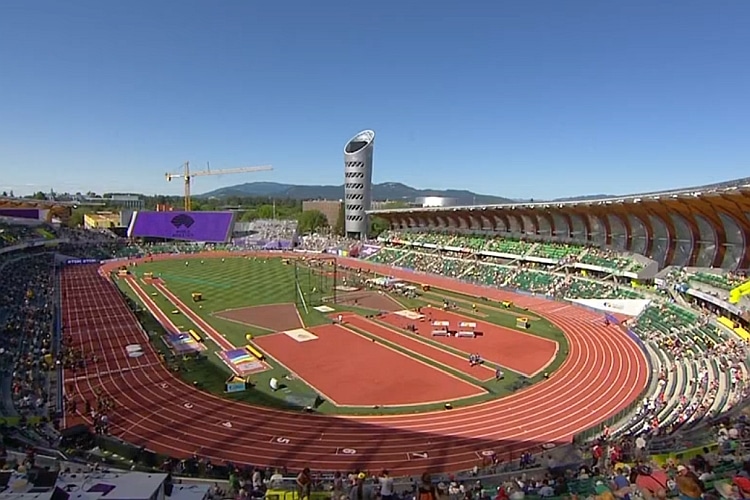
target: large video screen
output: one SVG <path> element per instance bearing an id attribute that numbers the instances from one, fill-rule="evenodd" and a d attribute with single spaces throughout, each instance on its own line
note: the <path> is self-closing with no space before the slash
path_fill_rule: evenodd
<path id="1" fill-rule="evenodd" d="M 42 218 L 42 214 L 39 209 L 19 208 L 0 208 L 0 216 L 9 217 L 40 220 Z"/>
<path id="2" fill-rule="evenodd" d="M 228 241 L 233 229 L 235 212 L 206 212 L 190 211 L 148 212 L 136 211 L 132 216 L 127 233 L 128 237 L 148 237 L 192 241 L 222 243 Z"/>

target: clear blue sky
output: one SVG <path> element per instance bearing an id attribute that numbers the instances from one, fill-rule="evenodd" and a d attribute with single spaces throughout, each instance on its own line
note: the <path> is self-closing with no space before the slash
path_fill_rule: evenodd
<path id="1" fill-rule="evenodd" d="M 0 189 L 14 188 L 18 194 L 43 189 L 179 193 L 179 185 L 166 183 L 162 174 L 186 161 L 218 168 L 272 163 L 274 172 L 195 180 L 194 192 L 254 180 L 314 184 L 343 182 L 342 148 L 351 135 L 366 127 L 377 130 L 374 181 L 397 181 L 424 188 L 462 188 L 501 196 L 542 198 L 595 193 L 623 193 L 700 184 L 748 175 L 750 161 L 750 0 L 704 1 L 459 1 L 384 0 L 361 2 L 334 0 L 209 0 L 4 1 L 0 7 Z"/>

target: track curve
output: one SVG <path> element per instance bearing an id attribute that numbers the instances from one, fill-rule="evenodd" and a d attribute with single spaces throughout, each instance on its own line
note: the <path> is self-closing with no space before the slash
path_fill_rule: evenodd
<path id="1" fill-rule="evenodd" d="M 97 353 L 99 360 L 86 366 L 81 373 L 65 373 L 66 395 L 93 402 L 95 392 L 107 394 L 116 402 L 116 410 L 109 420 L 112 434 L 124 440 L 175 457 L 201 456 L 215 461 L 295 468 L 308 466 L 317 470 L 344 470 L 352 468 L 387 468 L 398 474 L 414 474 L 426 470 L 451 472 L 476 466 L 482 451 L 491 450 L 504 457 L 549 443 L 567 443 L 576 434 L 618 412 L 636 399 L 648 381 L 648 362 L 639 347 L 617 328 L 604 326 L 599 315 L 588 310 L 543 299 L 473 285 L 440 276 L 426 275 L 341 257 L 339 263 L 491 300 L 509 300 L 550 320 L 564 331 L 569 343 L 569 354 L 561 367 L 548 380 L 501 399 L 449 411 L 391 416 L 340 417 L 304 414 L 248 405 L 206 393 L 182 382 L 166 368 L 149 345 L 138 359 L 126 356 L 124 346 L 135 343 L 148 344 L 145 334 L 106 273 L 121 262 L 109 263 L 99 270 L 91 266 L 69 267 L 63 271 L 63 321 L 67 337 L 87 355 Z M 238 256 L 216 252 L 195 257 Z M 91 424 L 89 415 L 81 418 Z"/>

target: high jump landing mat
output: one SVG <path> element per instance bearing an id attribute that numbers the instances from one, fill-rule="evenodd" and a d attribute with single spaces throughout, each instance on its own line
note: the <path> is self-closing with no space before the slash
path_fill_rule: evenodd
<path id="1" fill-rule="evenodd" d="M 163 342 L 176 354 L 180 355 L 199 352 L 206 350 L 206 346 L 203 344 L 195 341 L 195 340 L 189 333 L 181 332 L 182 333 L 167 334 L 162 337 Z"/>
<path id="2" fill-rule="evenodd" d="M 217 352 L 218 356 L 233 373 L 238 376 L 243 378 L 251 374 L 263 371 L 267 369 L 267 365 L 260 360 L 245 347 Z"/>

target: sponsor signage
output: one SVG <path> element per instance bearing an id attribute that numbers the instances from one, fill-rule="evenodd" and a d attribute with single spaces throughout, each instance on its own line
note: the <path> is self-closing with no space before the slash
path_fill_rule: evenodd
<path id="1" fill-rule="evenodd" d="M 190 241 L 221 243 L 228 241 L 234 224 L 234 212 L 198 212 L 194 211 L 146 212 L 134 212 L 128 230 L 128 237 L 148 237 Z"/>
<path id="2" fill-rule="evenodd" d="M 378 246 L 366 244 L 364 245 L 363 245 L 360 251 L 360 256 L 368 257 L 374 254 L 380 250 L 380 247 Z"/>
<path id="3" fill-rule="evenodd" d="M 233 393 L 242 392 L 246 390 L 246 386 L 245 382 L 228 382 L 226 385 L 226 393 Z"/>
<path id="4" fill-rule="evenodd" d="M 65 261 L 65 265 L 71 265 L 92 264 L 98 263 L 101 262 L 97 259 L 68 259 Z"/>

